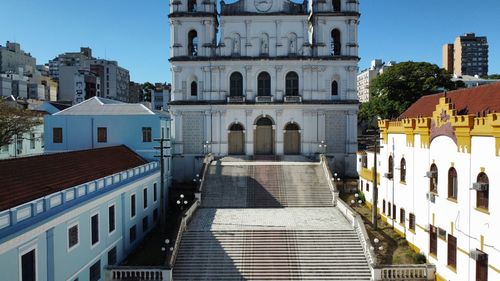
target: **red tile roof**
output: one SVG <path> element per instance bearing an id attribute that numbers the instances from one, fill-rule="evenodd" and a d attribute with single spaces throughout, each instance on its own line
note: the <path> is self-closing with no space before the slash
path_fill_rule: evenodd
<path id="1" fill-rule="evenodd" d="M 0 161 L 0 211 L 14 207 L 68 188 L 111 175 L 115 173 L 146 164 L 147 162 L 134 152 L 125 146 L 115 146 L 111 147 L 62 153 L 49 154 L 31 157 L 3 160 Z"/>
<path id="2" fill-rule="evenodd" d="M 454 105 L 458 115 L 462 115 L 473 114 L 473 115 L 496 112 L 500 112 L 500 83 L 495 83 L 487 85 L 448 92 L 447 96 Z M 431 117 L 438 103 L 440 98 L 444 96 L 444 92 L 438 94 L 428 95 L 421 98 L 406 110 L 398 119 L 424 117 Z"/>

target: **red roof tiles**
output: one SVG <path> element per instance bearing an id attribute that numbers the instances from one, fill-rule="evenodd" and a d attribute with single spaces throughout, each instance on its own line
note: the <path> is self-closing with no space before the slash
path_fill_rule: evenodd
<path id="1" fill-rule="evenodd" d="M 473 114 L 473 115 L 496 112 L 500 112 L 500 83 L 496 83 L 477 87 L 464 89 L 448 92 L 447 96 L 454 105 L 458 115 L 462 115 Z M 440 98 L 444 96 L 444 92 L 439 94 L 429 95 L 422 97 L 405 111 L 398 119 L 424 117 L 430 117 L 435 110 Z"/>
<path id="2" fill-rule="evenodd" d="M 0 211 L 14 207 L 68 188 L 101 178 L 132 168 L 146 164 L 147 162 L 134 152 L 125 146 L 115 146 L 111 147 L 62 153 L 49 154 L 31 157 L 3 160 L 0 161 Z"/>

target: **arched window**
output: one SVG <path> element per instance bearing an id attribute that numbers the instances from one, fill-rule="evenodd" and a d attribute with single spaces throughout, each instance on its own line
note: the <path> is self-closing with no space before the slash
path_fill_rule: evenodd
<path id="1" fill-rule="evenodd" d="M 198 54 L 198 38 L 197 33 L 195 30 L 191 30 L 188 34 L 188 56 L 197 56 Z"/>
<path id="2" fill-rule="evenodd" d="M 481 172 L 477 177 L 477 183 L 481 184 L 481 186 L 477 191 L 476 207 L 483 209 L 488 210 L 489 206 L 489 180 L 487 175 L 483 172 Z"/>
<path id="3" fill-rule="evenodd" d="M 198 94 L 198 89 L 197 82 L 195 81 L 193 81 L 190 86 L 191 88 L 191 96 L 197 96 Z"/>
<path id="4" fill-rule="evenodd" d="M 332 0 L 333 7 L 333 11 L 336 12 L 342 11 L 341 10 L 341 0 Z"/>
<path id="5" fill-rule="evenodd" d="M 406 162 L 404 158 L 402 158 L 400 162 L 400 181 L 402 182 L 406 182 Z"/>
<path id="6" fill-rule="evenodd" d="M 243 96 L 243 78 L 242 74 L 238 72 L 235 72 L 231 74 L 230 79 L 230 96 Z"/>
<path id="7" fill-rule="evenodd" d="M 285 127 L 285 131 L 296 131 L 300 130 L 300 129 L 297 123 L 288 123 Z"/>
<path id="8" fill-rule="evenodd" d="M 331 33 L 331 40 L 330 44 L 331 50 L 331 54 L 335 56 L 341 55 L 341 35 L 339 30 L 337 29 L 333 29 Z"/>
<path id="9" fill-rule="evenodd" d="M 456 200 L 457 199 L 458 191 L 457 172 L 455 168 L 451 167 L 448 172 L 448 198 L 454 199 Z"/>
<path id="10" fill-rule="evenodd" d="M 437 187 L 438 181 L 438 169 L 436 165 L 434 164 L 432 164 L 430 168 L 429 187 L 429 191 L 432 192 L 437 193 L 438 191 L 438 185 Z"/>
<path id="11" fill-rule="evenodd" d="M 271 126 L 273 125 L 273 121 L 267 117 L 263 117 L 259 119 L 256 123 L 257 126 Z"/>
<path id="12" fill-rule="evenodd" d="M 392 179 L 394 174 L 394 164 L 393 157 L 391 156 L 389 156 L 388 161 L 388 174 L 387 178 L 390 179 Z"/>
<path id="13" fill-rule="evenodd" d="M 270 96 L 271 94 L 271 79 L 270 75 L 266 72 L 261 72 L 258 76 L 258 96 Z"/>
<path id="14" fill-rule="evenodd" d="M 244 131 L 244 127 L 240 124 L 239 123 L 236 123 L 232 124 L 232 125 L 229 130 L 232 131 Z"/>
<path id="15" fill-rule="evenodd" d="M 196 4 L 196 0 L 189 0 L 188 3 L 188 12 L 196 12 L 197 8 Z"/>
<path id="16" fill-rule="evenodd" d="M 331 85 L 331 95 L 333 96 L 337 96 L 338 94 L 338 85 L 337 81 L 333 81 Z"/>
<path id="17" fill-rule="evenodd" d="M 295 72 L 288 72 L 286 76 L 286 84 L 285 95 L 288 96 L 298 96 L 299 94 L 299 78 L 297 73 Z"/>

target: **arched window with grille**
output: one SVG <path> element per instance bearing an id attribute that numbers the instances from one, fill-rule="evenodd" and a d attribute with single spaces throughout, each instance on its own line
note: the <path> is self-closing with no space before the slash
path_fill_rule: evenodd
<path id="1" fill-rule="evenodd" d="M 402 158 L 400 162 L 400 181 L 402 182 L 406 182 L 406 162 L 405 158 Z"/>
<path id="2" fill-rule="evenodd" d="M 338 83 L 337 81 L 333 81 L 331 85 L 331 95 L 334 96 L 338 96 Z"/>
<path id="3" fill-rule="evenodd" d="M 429 183 L 429 191 L 431 192 L 438 193 L 438 169 L 436 165 L 434 164 L 432 164 L 430 168 Z"/>
<path id="4" fill-rule="evenodd" d="M 331 52 L 332 55 L 337 56 L 341 55 L 341 35 L 340 30 L 336 29 L 333 29 L 331 33 L 331 40 L 330 44 Z"/>
<path id="5" fill-rule="evenodd" d="M 258 76 L 257 80 L 258 84 L 258 96 L 270 96 L 271 94 L 271 78 L 268 72 L 261 72 Z"/>
<path id="6" fill-rule="evenodd" d="M 480 184 L 477 186 L 476 193 L 477 197 L 476 200 L 476 204 L 477 208 L 488 210 L 489 206 L 489 180 L 487 175 L 483 172 L 480 172 L 477 177 L 476 184 Z"/>
<path id="7" fill-rule="evenodd" d="M 198 94 L 198 86 L 196 81 L 193 81 L 190 86 L 191 89 L 190 90 L 191 96 L 197 96 Z"/>
<path id="8" fill-rule="evenodd" d="M 230 79 L 230 96 L 243 96 L 243 78 L 242 74 L 238 72 L 235 72 L 231 74 Z"/>
<path id="9" fill-rule="evenodd" d="M 458 192 L 458 183 L 457 172 L 455 168 L 451 167 L 448 172 L 448 198 L 452 199 L 457 200 Z"/>
<path id="10" fill-rule="evenodd" d="M 387 177 L 388 179 L 392 179 L 394 174 L 394 164 L 393 157 L 391 156 L 389 156 L 388 161 L 388 173 Z"/>
<path id="11" fill-rule="evenodd" d="M 292 71 L 292 72 L 287 73 L 286 77 L 286 81 L 285 86 L 286 87 L 285 91 L 285 95 L 288 96 L 298 96 L 299 94 L 299 78 L 297 73 Z"/>
<path id="12" fill-rule="evenodd" d="M 198 54 L 198 36 L 196 31 L 195 30 L 191 30 L 188 34 L 188 56 L 197 56 Z"/>

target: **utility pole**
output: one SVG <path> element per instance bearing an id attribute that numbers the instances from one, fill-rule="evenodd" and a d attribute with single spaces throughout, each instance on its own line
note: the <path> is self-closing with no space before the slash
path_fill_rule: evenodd
<path id="1" fill-rule="evenodd" d="M 169 139 L 167 139 L 162 136 L 162 138 L 160 139 L 156 139 L 153 141 L 160 142 L 160 146 L 158 147 L 154 147 L 155 150 L 160 150 L 160 155 L 156 155 L 153 157 L 160 158 L 160 178 L 161 176 L 160 183 L 160 225 L 162 230 L 165 230 L 166 222 L 166 211 L 165 184 L 165 158 L 169 158 L 170 157 L 165 155 L 165 149 L 169 149 L 171 147 L 165 146 L 165 142 L 169 141 Z"/>
<path id="2" fill-rule="evenodd" d="M 377 171 L 377 155 L 379 147 L 378 145 L 379 135 L 377 134 L 375 135 L 374 152 L 374 158 L 373 179 L 373 184 L 372 201 L 373 205 L 372 206 L 372 221 L 373 227 L 376 231 L 378 229 L 377 220 L 377 215 L 378 217 L 377 210 L 378 202 Z"/>

